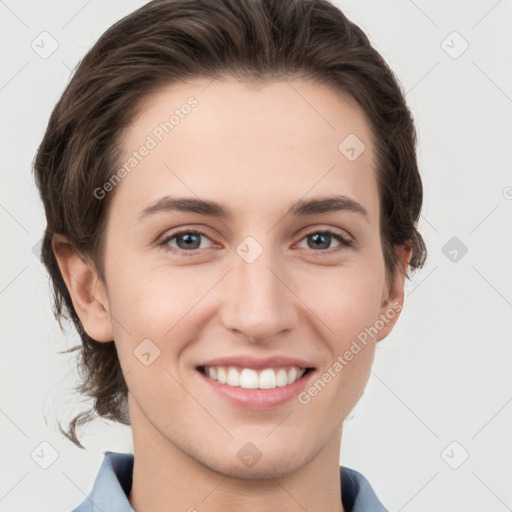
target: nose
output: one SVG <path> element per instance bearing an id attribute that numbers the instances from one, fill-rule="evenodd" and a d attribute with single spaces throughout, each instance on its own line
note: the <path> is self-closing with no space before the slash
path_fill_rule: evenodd
<path id="1" fill-rule="evenodd" d="M 266 249 L 254 261 L 249 262 L 235 253 L 233 267 L 224 281 L 222 292 L 223 300 L 220 309 L 220 314 L 223 325 L 228 329 L 238 334 L 242 333 L 253 342 L 266 343 L 287 331 L 293 329 L 298 319 L 297 306 L 298 299 L 293 292 L 293 278 L 286 270 L 285 265 L 280 265 L 271 250 Z"/>

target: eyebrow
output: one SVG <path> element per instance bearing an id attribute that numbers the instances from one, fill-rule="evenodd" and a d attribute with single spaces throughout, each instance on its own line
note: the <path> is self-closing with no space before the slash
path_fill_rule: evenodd
<path id="1" fill-rule="evenodd" d="M 196 198 L 180 197 L 166 195 L 147 206 L 140 214 L 139 219 L 142 220 L 143 218 L 155 213 L 176 211 L 194 213 L 224 219 L 229 219 L 234 217 L 233 211 L 228 207 L 222 205 L 215 201 Z M 369 217 L 367 210 L 359 203 L 350 197 L 343 195 L 332 196 L 308 199 L 308 200 L 301 199 L 293 203 L 286 214 L 299 217 L 316 215 L 317 214 L 345 211 L 357 213 L 361 215 L 368 221 Z"/>

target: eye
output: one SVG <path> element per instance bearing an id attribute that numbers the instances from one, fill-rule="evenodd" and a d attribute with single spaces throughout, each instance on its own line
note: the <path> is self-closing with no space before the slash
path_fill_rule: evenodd
<path id="1" fill-rule="evenodd" d="M 188 253 L 192 256 L 197 251 L 205 248 L 200 247 L 202 238 L 211 240 L 204 232 L 195 230 L 183 230 L 178 232 L 172 233 L 164 238 L 158 244 L 158 245 L 175 252 Z M 329 252 L 330 246 L 333 239 L 337 241 L 339 245 L 332 250 L 339 250 L 353 246 L 353 240 L 343 233 L 330 230 L 317 230 L 307 233 L 301 240 L 311 240 L 307 248 L 312 249 L 316 252 Z M 172 245 L 175 241 L 176 245 Z"/>
<path id="2" fill-rule="evenodd" d="M 201 244 L 201 236 L 209 240 L 209 237 L 204 233 L 200 231 L 190 230 L 185 230 L 171 234 L 158 243 L 161 246 L 168 246 L 171 250 L 189 252 L 202 249 L 198 246 Z M 170 243 L 176 239 L 177 248 Z"/>
<path id="3" fill-rule="evenodd" d="M 333 250 L 340 250 L 347 247 L 352 247 L 353 241 L 346 235 L 344 233 L 330 230 L 317 230 L 308 232 L 302 240 L 311 240 L 307 248 L 315 250 L 317 252 L 318 249 L 330 249 L 327 247 L 331 244 L 333 237 L 340 245 Z M 325 250 L 319 252 L 330 252 Z"/>

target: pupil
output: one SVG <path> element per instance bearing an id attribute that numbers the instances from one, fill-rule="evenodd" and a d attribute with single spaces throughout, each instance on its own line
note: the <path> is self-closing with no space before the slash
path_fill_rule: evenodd
<path id="1" fill-rule="evenodd" d="M 185 234 L 178 238 L 185 241 L 185 247 L 186 247 L 190 248 L 191 244 L 197 243 L 199 239 L 198 235 L 194 234 Z M 193 239 L 195 238 L 196 240 Z"/>
<path id="2" fill-rule="evenodd" d="M 325 238 L 323 239 L 328 241 L 323 243 L 324 247 L 321 248 L 328 248 L 329 245 L 328 240 L 330 239 L 330 235 L 322 234 L 313 234 L 312 237 L 316 243 L 321 237 Z M 320 245 L 322 245 L 322 243 L 320 240 Z M 318 248 L 318 244 L 316 244 L 317 249 Z"/>

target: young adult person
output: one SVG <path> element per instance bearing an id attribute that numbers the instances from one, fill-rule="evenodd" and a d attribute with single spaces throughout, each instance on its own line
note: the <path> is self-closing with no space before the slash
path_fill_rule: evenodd
<path id="1" fill-rule="evenodd" d="M 343 422 L 359 399 L 368 380 L 376 345 L 389 334 L 401 313 L 408 270 L 421 267 L 427 251 L 417 227 L 422 201 L 422 186 L 416 162 L 414 123 L 397 79 L 363 32 L 326 0 L 153 0 L 109 28 L 82 60 L 52 114 L 34 163 L 35 175 L 48 218 L 42 254 L 53 283 L 56 313 L 71 318 L 81 338 L 80 363 L 85 376 L 79 390 L 94 399 L 94 415 L 132 425 L 134 454 L 107 452 L 91 492 L 75 512 L 98 510 L 150 512 L 201 511 L 385 511 L 365 476 L 339 463 Z M 93 417 L 86 413 L 74 420 L 67 435 L 79 446 L 75 428 Z"/>

